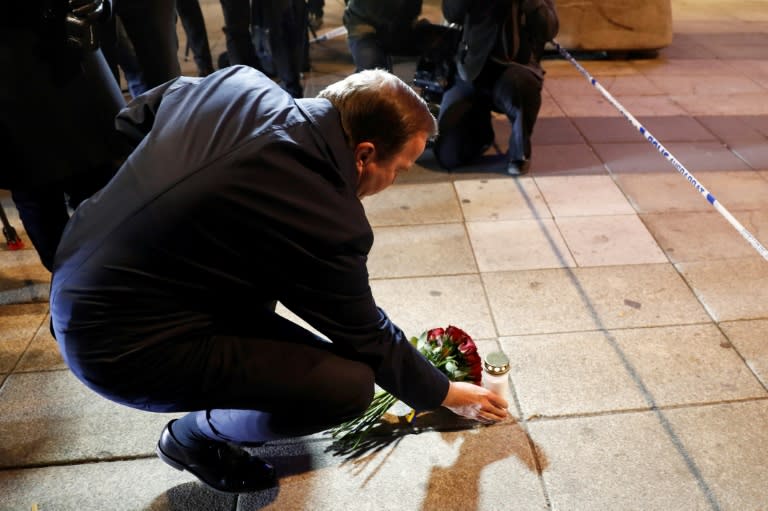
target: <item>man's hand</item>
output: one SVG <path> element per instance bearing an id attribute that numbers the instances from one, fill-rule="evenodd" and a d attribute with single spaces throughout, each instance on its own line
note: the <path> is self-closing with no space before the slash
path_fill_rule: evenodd
<path id="1" fill-rule="evenodd" d="M 493 423 L 507 418 L 508 414 L 507 410 L 508 404 L 503 398 L 483 387 L 467 382 L 450 382 L 449 390 L 442 405 L 460 416 L 486 423 Z"/>

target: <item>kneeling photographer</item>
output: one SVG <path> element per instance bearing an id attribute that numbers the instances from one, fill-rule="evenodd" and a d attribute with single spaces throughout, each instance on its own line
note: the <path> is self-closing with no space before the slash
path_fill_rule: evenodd
<path id="1" fill-rule="evenodd" d="M 511 175 L 519 175 L 528 171 L 531 157 L 531 135 L 539 112 L 544 75 L 540 62 L 546 43 L 554 38 L 558 30 L 558 20 L 553 0 L 486 0 L 482 2 L 467 0 L 444 0 L 442 10 L 447 22 L 463 24 L 462 36 L 456 56 L 457 75 L 453 84 L 442 97 L 439 116 L 439 135 L 433 147 L 436 159 L 445 168 L 452 168 L 469 163 L 478 158 L 495 142 L 490 112 L 504 113 L 512 124 L 507 157 L 507 172 Z"/>

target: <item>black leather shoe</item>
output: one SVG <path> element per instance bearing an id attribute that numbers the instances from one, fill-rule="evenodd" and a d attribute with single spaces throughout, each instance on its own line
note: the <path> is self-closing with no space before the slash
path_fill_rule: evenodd
<path id="1" fill-rule="evenodd" d="M 179 443 L 173 435 L 171 430 L 172 420 L 166 426 L 161 434 L 156 450 L 158 457 L 169 465 L 181 471 L 185 470 L 196 476 L 203 483 L 216 490 L 229 493 L 243 493 L 254 492 L 273 487 L 278 483 L 273 466 L 260 458 L 249 454 L 243 449 L 225 442 L 207 441 L 199 448 L 188 448 Z"/>

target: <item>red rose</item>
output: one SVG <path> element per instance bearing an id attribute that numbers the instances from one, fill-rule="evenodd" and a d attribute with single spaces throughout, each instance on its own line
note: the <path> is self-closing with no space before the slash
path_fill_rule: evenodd
<path id="1" fill-rule="evenodd" d="M 454 326 L 449 326 L 446 331 L 446 335 L 452 339 L 452 340 L 457 346 L 460 353 L 466 354 L 477 350 L 476 346 L 472 338 L 464 331 Z"/>
<path id="2" fill-rule="evenodd" d="M 474 342 L 471 338 L 467 337 L 458 345 L 458 351 L 464 355 L 477 352 L 477 348 Z"/>
<path id="3" fill-rule="evenodd" d="M 454 340 L 455 343 L 460 344 L 467 338 L 471 340 L 471 337 L 467 333 L 460 329 L 456 327 L 451 325 L 452 326 L 448 326 L 445 332 L 446 336 Z"/>
<path id="4" fill-rule="evenodd" d="M 464 360 L 466 365 L 472 367 L 476 366 L 481 368 L 482 364 L 482 360 L 477 352 L 472 352 L 464 355 Z"/>
<path id="5" fill-rule="evenodd" d="M 480 384 L 482 377 L 482 360 L 476 350 L 474 350 L 463 354 L 463 363 L 467 368 L 467 372 L 470 376 L 469 380 L 476 384 Z"/>
<path id="6" fill-rule="evenodd" d="M 427 341 L 432 343 L 437 342 L 441 342 L 440 338 L 444 335 L 445 331 L 443 328 L 435 328 L 428 331 L 427 336 Z"/>

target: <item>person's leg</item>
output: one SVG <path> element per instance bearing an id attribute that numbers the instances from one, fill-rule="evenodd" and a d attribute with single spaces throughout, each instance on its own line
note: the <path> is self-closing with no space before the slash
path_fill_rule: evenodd
<path id="1" fill-rule="evenodd" d="M 226 41 L 228 65 L 234 65 L 239 64 L 246 65 L 258 68 L 256 54 L 251 37 L 250 27 L 251 19 L 251 6 L 249 0 L 220 0 L 225 25 L 224 29 Z"/>
<path id="2" fill-rule="evenodd" d="M 138 62 L 132 42 L 131 42 L 119 17 L 115 17 L 116 42 L 115 59 L 124 76 L 127 83 L 129 93 L 134 97 L 142 94 L 149 89 L 144 80 L 142 69 Z"/>
<path id="3" fill-rule="evenodd" d="M 214 71 L 205 22 L 201 8 L 198 0 L 176 0 L 176 8 L 181 22 L 187 37 L 188 43 L 193 55 L 198 71 L 199 76 L 206 76 Z"/>
<path id="4" fill-rule="evenodd" d="M 112 363 L 84 366 L 75 361 L 72 370 L 92 388 L 111 400 L 142 409 L 160 412 L 198 411 L 209 412 L 213 433 L 207 431 L 209 438 L 237 443 L 252 443 L 274 438 L 296 436 L 324 430 L 364 411 L 372 399 L 374 386 L 373 372 L 369 366 L 346 355 L 336 346 L 272 312 L 265 303 L 265 307 L 217 319 L 218 333 L 212 336 L 170 339 L 145 350 L 121 356 L 119 364 Z M 66 350 L 78 355 L 69 359 L 89 360 L 91 351 L 103 352 L 115 348 L 96 345 L 92 342 L 78 346 L 76 340 L 68 339 Z M 119 331 L 112 338 L 121 338 Z"/>
<path id="5" fill-rule="evenodd" d="M 260 5 L 260 14 L 254 9 L 254 18 L 252 24 L 260 27 L 264 31 L 262 44 L 267 44 L 275 73 L 279 79 L 281 87 L 297 99 L 303 97 L 303 87 L 301 81 L 301 72 L 304 62 L 304 47 L 306 41 L 307 21 L 305 0 L 264 0 Z"/>
<path id="6" fill-rule="evenodd" d="M 243 367 L 228 374 L 216 373 L 218 380 L 209 377 L 197 409 L 207 411 L 197 414 L 198 423 L 209 428 L 202 430 L 209 438 L 237 443 L 251 443 L 304 435 L 322 431 L 360 414 L 367 408 L 373 396 L 374 380 L 372 368 L 363 363 L 343 356 L 337 346 L 319 339 L 313 334 L 275 314 L 270 314 L 265 321 L 259 321 L 259 337 L 222 338 L 223 342 L 216 342 L 210 355 L 212 361 L 238 361 Z"/>
<path id="7" fill-rule="evenodd" d="M 511 131 L 509 139 L 508 159 L 511 166 L 517 167 L 519 173 L 524 173 L 530 164 L 531 154 L 531 137 L 541 104 L 541 97 L 542 81 L 536 74 L 521 66 L 510 66 L 498 78 L 492 88 L 492 96 L 495 108 L 504 113 L 508 118 L 511 125 Z"/>
<path id="8" fill-rule="evenodd" d="M 54 256 L 63 231 L 69 217 L 65 201 L 64 193 L 57 185 L 40 187 L 36 189 L 12 190 L 11 195 L 25 229 L 44 267 L 52 272 Z"/>
<path id="9" fill-rule="evenodd" d="M 485 99 L 480 96 L 472 85 L 458 78 L 454 85 L 444 94 L 438 118 L 438 126 L 439 134 L 433 146 L 434 155 L 441 166 L 449 169 L 466 164 L 480 157 L 483 153 L 494 141 L 494 134 L 491 122 L 490 107 Z"/>
<path id="10" fill-rule="evenodd" d="M 322 431 L 360 414 L 369 406 L 373 396 L 374 378 L 372 369 L 364 363 L 342 356 L 335 346 L 318 338 L 313 334 L 271 312 L 266 312 L 247 329 L 258 330 L 258 336 L 224 335 L 213 337 L 207 345 L 194 347 L 195 354 L 185 353 L 171 359 L 184 360 L 186 367 L 198 360 L 204 367 L 197 376 L 190 374 L 168 385 L 177 396 L 179 409 L 200 409 L 169 423 L 163 431 L 157 447 L 158 457 L 175 468 L 190 471 L 206 484 L 223 491 L 253 491 L 271 486 L 276 482 L 272 465 L 234 446 L 256 446 L 266 441 L 300 436 Z M 164 411 L 170 410 L 167 404 L 160 404 Z"/>
<path id="11" fill-rule="evenodd" d="M 368 69 L 373 69 L 377 68 L 392 71 L 392 63 L 390 57 L 381 43 L 374 33 L 363 37 L 348 38 L 348 44 L 357 72 Z"/>
<path id="12" fill-rule="evenodd" d="M 166 82 L 181 75 L 180 65 L 178 61 L 178 41 L 176 35 L 176 13 L 174 0 L 121 0 L 117 6 L 117 14 L 121 17 L 123 24 L 134 47 L 137 59 L 142 70 L 146 84 L 151 88 Z"/>

